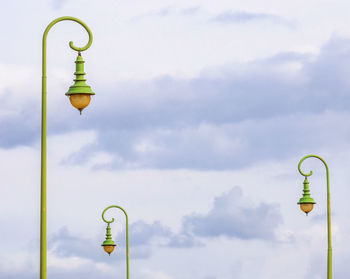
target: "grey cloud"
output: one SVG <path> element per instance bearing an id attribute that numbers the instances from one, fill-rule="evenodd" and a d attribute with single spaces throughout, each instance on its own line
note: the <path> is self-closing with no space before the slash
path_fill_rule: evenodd
<path id="1" fill-rule="evenodd" d="M 350 65 L 349 40 L 334 38 L 322 50 L 319 56 L 291 53 L 283 53 L 265 60 L 258 61 L 237 67 L 226 67 L 213 72 L 208 72 L 193 80 L 174 80 L 168 77 L 157 80 L 150 84 L 143 84 L 142 90 L 137 89 L 140 85 L 121 86 L 119 90 L 131 96 L 133 103 L 128 109 L 122 109 L 110 114 L 112 106 L 103 110 L 108 114 L 101 119 L 96 113 L 95 118 L 104 134 L 99 143 L 108 150 L 113 150 L 127 162 L 142 167 L 211 169 L 236 168 L 264 158 L 282 158 L 304 149 L 327 146 L 328 141 L 324 134 L 325 126 L 341 139 L 349 139 L 349 133 L 339 127 L 339 120 L 343 117 L 341 113 L 350 107 L 349 90 L 347 65 Z M 135 150 L 136 146 L 146 147 L 143 152 Z M 113 122 L 102 121 L 107 118 L 117 120 Z M 339 111 L 338 116 L 332 114 L 332 110 Z"/>
<path id="2" fill-rule="evenodd" d="M 239 65 L 231 65 L 207 70 L 199 77 L 188 80 L 177 80 L 170 77 L 163 77 L 152 81 L 120 83 L 103 87 L 96 85 L 95 91 L 105 93 L 96 95 L 82 117 L 76 117 L 75 111 L 70 114 L 49 115 L 49 132 L 62 133 L 79 129 L 95 129 L 99 134 L 98 144 L 80 152 L 78 156 L 72 156 L 68 161 L 73 164 L 85 161 L 96 152 L 103 150 L 115 155 L 116 159 L 109 167 L 121 168 L 130 167 L 162 168 L 223 169 L 238 168 L 263 159 L 280 159 L 305 150 L 329 147 L 328 136 L 331 130 L 334 136 L 332 141 L 334 146 L 339 146 L 350 139 L 350 133 L 339 124 L 348 119 L 346 113 L 350 106 L 348 72 L 350 65 L 350 40 L 334 37 L 321 50 L 318 56 L 288 52 L 279 54 L 270 58 Z M 40 136 L 40 113 L 38 104 L 35 108 L 23 107 L 20 115 L 4 117 L 0 125 L 2 137 L 0 141 L 2 147 L 33 144 Z"/>
<path id="3" fill-rule="evenodd" d="M 0 122 L 0 130 L 2 135 L 0 138 L 0 146 L 7 148 L 9 147 L 23 145 L 30 145 L 34 143 L 37 139 L 40 132 L 40 116 L 39 111 L 40 107 L 40 103 L 34 102 L 35 101 L 30 99 L 25 102 L 25 106 L 23 107 L 16 106 L 16 108 L 12 109 L 11 112 L 1 117 Z M 11 107 L 10 103 L 15 97 L 14 93 L 10 90 L 6 90 L 0 98 L 0 112 L 6 112 Z"/>
<path id="4" fill-rule="evenodd" d="M 160 246 L 167 247 L 178 247 L 176 248 L 186 247 L 190 248 L 191 247 L 199 246 L 202 244 L 191 235 L 186 232 L 175 233 L 169 228 L 163 225 L 159 221 L 155 221 L 153 224 L 148 224 L 142 221 L 139 221 L 132 224 L 130 228 L 131 234 L 133 238 L 131 245 L 134 246 L 155 244 Z"/>
<path id="5" fill-rule="evenodd" d="M 51 237 L 50 237 L 48 245 L 49 250 L 53 252 L 57 255 L 61 257 L 65 257 L 78 256 L 90 259 L 99 260 L 103 260 L 103 252 L 101 248 L 101 244 L 103 241 L 103 234 L 99 241 L 92 239 L 87 239 L 77 236 L 71 234 L 65 226 L 62 229 Z"/>
<path id="6" fill-rule="evenodd" d="M 282 217 L 278 206 L 274 204 L 270 204 L 262 203 L 255 207 L 249 207 L 243 204 L 242 203 L 242 191 L 238 186 L 226 193 L 216 198 L 213 207 L 208 214 L 193 214 L 184 218 L 184 230 L 191 232 L 195 235 L 201 237 L 214 237 L 225 236 L 230 238 L 249 239 L 273 240 L 275 236 L 274 233 L 275 228 L 282 223 Z"/>
<path id="7" fill-rule="evenodd" d="M 168 245 L 169 247 L 178 248 L 187 248 L 200 247 L 204 246 L 204 244 L 194 236 L 191 232 L 183 231 L 181 233 L 175 234 L 169 239 Z"/>
<path id="8" fill-rule="evenodd" d="M 169 228 L 157 221 L 150 224 L 140 221 L 135 222 L 130 225 L 130 256 L 134 259 L 140 259 L 149 258 L 153 252 L 152 247 L 185 248 L 191 248 L 201 246 L 205 246 L 200 238 L 209 238 L 225 236 L 230 238 L 272 240 L 274 239 L 274 230 L 282 221 L 279 209 L 277 205 L 263 203 L 255 207 L 245 204 L 245 200 L 239 187 L 234 187 L 231 191 L 215 198 L 213 208 L 206 214 L 191 214 L 184 217 L 181 232 L 174 232 Z M 49 250 L 60 257 L 67 257 L 76 256 L 100 262 L 106 261 L 106 254 L 101 248 L 101 244 L 104 239 L 104 234 L 101 233 L 101 239 L 86 239 L 71 234 L 66 228 L 63 228 L 49 239 Z M 125 253 L 125 230 L 117 235 L 113 234 L 113 238 L 116 242 L 119 256 L 118 260 L 124 259 Z"/>
<path id="9" fill-rule="evenodd" d="M 65 227 L 64 227 L 50 238 L 48 248 L 59 257 L 69 257 L 76 256 L 84 258 L 102 262 L 106 261 L 106 254 L 102 249 L 101 245 L 105 238 L 105 234 L 101 233 L 100 238 L 92 239 L 87 239 L 74 235 Z M 131 232 L 132 239 L 131 246 L 134 246 L 131 253 L 130 257 L 133 259 L 141 259 L 150 257 L 152 251 L 146 247 L 146 243 L 144 243 L 138 239 L 138 234 L 135 235 Z M 125 231 L 120 235 L 114 236 L 115 239 L 119 239 L 116 242 L 117 245 L 116 250 L 120 256 L 116 260 L 124 260 L 125 252 Z M 135 240 L 137 244 L 133 243 Z"/>
<path id="10" fill-rule="evenodd" d="M 170 228 L 168 228 L 162 225 L 159 221 L 155 221 L 154 223 L 150 224 L 148 224 L 142 221 L 137 221 L 130 226 L 130 235 L 132 235 L 133 239 L 134 240 L 130 244 L 134 246 L 141 245 L 145 245 L 150 244 L 151 241 L 156 237 L 163 238 L 167 238 L 170 234 L 171 236 L 171 232 Z"/>
<path id="11" fill-rule="evenodd" d="M 280 24 L 290 27 L 294 26 L 292 22 L 280 16 L 272 14 L 260 13 L 253 13 L 242 11 L 227 11 L 220 14 L 219 14 L 212 18 L 212 21 L 228 24 L 233 24 L 250 22 L 255 21 L 271 21 L 269 22 Z"/>
<path id="12" fill-rule="evenodd" d="M 135 259 L 143 259 L 148 258 L 153 254 L 152 246 L 165 247 L 193 247 L 197 245 L 197 243 L 192 236 L 188 236 L 184 234 L 178 234 L 174 233 L 167 227 L 163 225 L 158 221 L 149 224 L 142 221 L 137 221 L 130 224 L 129 239 L 130 237 L 130 258 Z M 69 257 L 76 256 L 96 261 L 103 262 L 106 260 L 106 255 L 101 246 L 101 244 L 104 240 L 105 234 L 101 232 L 100 239 L 86 239 L 71 233 L 65 226 L 59 232 L 50 237 L 48 246 L 50 251 L 60 257 Z M 123 260 L 125 256 L 125 230 L 121 233 L 115 236 L 112 229 L 113 238 L 117 245 L 116 250 L 120 256 L 116 259 Z"/>

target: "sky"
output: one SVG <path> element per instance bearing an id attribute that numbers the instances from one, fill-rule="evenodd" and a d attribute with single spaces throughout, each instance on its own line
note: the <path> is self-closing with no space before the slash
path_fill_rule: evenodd
<path id="1" fill-rule="evenodd" d="M 301 1 L 169 0 L 130 1 L 108 0 L 13 0 L 2 3 L 0 58 L 0 233 L 0 279 L 31 279 L 39 277 L 41 76 L 41 42 L 43 31 L 50 22 L 60 16 L 74 16 L 84 21 L 95 35 L 91 47 L 83 53 L 87 82 L 96 94 L 81 116 L 64 94 L 73 83 L 76 52 L 69 48 L 69 40 L 79 47 L 85 45 L 88 38 L 86 31 L 76 22 L 60 22 L 51 29 L 48 38 L 47 70 L 48 88 L 48 278 L 125 278 L 125 218 L 121 211 L 112 208 L 105 217 L 117 219 L 111 225 L 113 238 L 117 245 L 115 252 L 108 256 L 101 247 L 106 227 L 101 217 L 103 209 L 111 205 L 120 205 L 128 212 L 130 228 L 130 278 L 137 279 L 307 279 L 326 278 L 327 236 L 326 211 L 326 173 L 321 161 L 309 159 L 302 164 L 304 172 L 313 171 L 310 181 L 311 194 L 317 203 L 307 218 L 296 203 L 302 195 L 303 179 L 296 168 L 300 159 L 307 154 L 317 154 L 327 160 L 330 170 L 333 248 L 333 273 L 335 278 L 348 279 L 350 239 L 348 188 L 350 161 L 350 55 L 349 2 L 324 0 Z"/>

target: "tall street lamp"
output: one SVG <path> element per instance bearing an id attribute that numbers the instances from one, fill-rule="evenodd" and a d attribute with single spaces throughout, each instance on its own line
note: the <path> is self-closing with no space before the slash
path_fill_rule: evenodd
<path id="1" fill-rule="evenodd" d="M 108 207 L 102 212 L 102 217 L 103 221 L 107 223 L 106 234 L 106 238 L 102 245 L 106 253 L 110 254 L 109 255 L 113 252 L 116 245 L 116 244 L 112 239 L 110 224 L 114 222 L 115 219 L 113 218 L 109 221 L 104 218 L 104 215 L 107 210 L 111 208 L 116 208 L 121 210 L 124 214 L 126 218 L 126 271 L 127 279 L 129 279 L 129 233 L 128 216 L 125 210 L 121 207 L 117 205 L 113 205 Z"/>
<path id="2" fill-rule="evenodd" d="M 312 175 L 314 173 L 311 171 L 307 174 L 301 170 L 301 163 L 308 158 L 316 158 L 323 162 L 326 169 L 327 189 L 327 212 L 328 234 L 328 246 L 327 269 L 327 279 L 332 279 L 332 257 L 331 234 L 331 215 L 330 198 L 329 175 L 329 169 L 327 164 L 324 159 L 316 155 L 307 155 L 301 159 L 298 165 L 298 169 L 301 175 L 305 177 L 303 184 L 304 184 L 303 195 L 300 199 L 298 203 L 302 211 L 306 213 L 307 216 L 310 211 L 312 211 L 313 207 L 316 203 L 310 195 L 309 183 L 307 177 Z"/>
<path id="3" fill-rule="evenodd" d="M 46 63 L 46 45 L 48 32 L 58 22 L 66 20 L 75 21 L 85 28 L 89 36 L 89 42 L 83 47 L 75 47 L 72 41 L 69 42 L 69 47 L 78 52 L 78 56 L 75 62 L 76 66 L 74 85 L 71 86 L 66 94 L 70 99 L 71 104 L 81 112 L 89 103 L 92 95 L 94 95 L 89 85 L 86 85 L 84 77 L 85 74 L 84 69 L 84 61 L 80 53 L 90 47 L 92 43 L 93 37 L 91 32 L 87 25 L 77 18 L 66 16 L 55 19 L 51 22 L 44 31 L 42 45 L 42 118 L 41 141 L 41 205 L 40 240 L 40 279 L 47 279 L 47 198 L 47 152 L 47 100 Z"/>

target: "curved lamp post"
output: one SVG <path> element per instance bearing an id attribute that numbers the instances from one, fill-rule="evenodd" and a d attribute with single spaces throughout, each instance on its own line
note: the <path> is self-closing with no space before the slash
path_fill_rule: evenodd
<path id="1" fill-rule="evenodd" d="M 78 47 L 74 46 L 73 42 L 69 41 L 69 47 L 78 52 L 78 56 L 75 62 L 76 64 L 76 72 L 74 73 L 76 77 L 74 85 L 71 86 L 66 94 L 70 99 L 71 104 L 81 112 L 90 102 L 91 95 L 94 95 L 89 85 L 86 85 L 84 77 L 85 74 L 84 69 L 84 62 L 81 56 L 81 52 L 84 51 L 90 47 L 92 43 L 93 37 L 91 32 L 87 25 L 77 18 L 66 16 L 55 19 L 51 22 L 44 31 L 42 45 L 42 118 L 41 141 L 41 206 L 40 239 L 40 279 L 47 279 L 47 206 L 46 202 L 47 192 L 47 187 L 46 183 L 47 177 L 47 156 L 46 152 L 47 148 L 47 100 L 46 61 L 46 45 L 48 32 L 58 22 L 66 20 L 74 21 L 83 26 L 88 33 L 89 37 L 88 43 L 83 47 Z"/>
<path id="2" fill-rule="evenodd" d="M 114 222 L 115 219 L 113 218 L 109 221 L 104 218 L 104 215 L 107 210 L 111 208 L 116 208 L 121 210 L 124 214 L 126 218 L 126 271 L 127 279 L 129 279 L 129 235 L 128 220 L 128 216 L 125 210 L 121 207 L 117 205 L 113 205 L 108 207 L 102 212 L 102 217 L 103 221 L 107 223 L 106 234 L 106 239 L 102 244 L 103 247 L 106 253 L 110 254 L 109 255 L 113 252 L 116 245 L 116 244 L 113 240 L 112 241 L 110 224 Z"/>
<path id="3" fill-rule="evenodd" d="M 327 279 L 332 279 L 332 257 L 331 234 L 331 215 L 330 198 L 329 175 L 329 169 L 327 164 L 324 159 L 316 155 L 307 155 L 301 159 L 298 165 L 298 169 L 301 175 L 305 176 L 304 182 L 303 197 L 299 200 L 298 204 L 300 205 L 301 210 L 308 214 L 312 210 L 315 203 L 316 203 L 310 195 L 309 183 L 307 177 L 312 175 L 314 173 L 311 171 L 307 174 L 301 170 L 301 163 L 308 158 L 316 158 L 323 162 L 326 169 L 327 189 L 327 211 L 328 233 L 328 246 L 327 269 Z"/>

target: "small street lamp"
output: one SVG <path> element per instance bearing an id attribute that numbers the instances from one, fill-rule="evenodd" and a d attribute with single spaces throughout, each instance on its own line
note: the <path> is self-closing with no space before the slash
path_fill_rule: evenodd
<path id="1" fill-rule="evenodd" d="M 314 173 L 311 171 L 307 174 L 301 170 L 301 163 L 308 158 L 316 158 L 323 162 L 326 169 L 327 189 L 327 213 L 328 235 L 328 246 L 327 269 L 327 279 L 332 279 L 332 257 L 331 234 L 331 215 L 330 198 L 329 175 L 329 169 L 327 164 L 324 159 L 316 155 L 307 155 L 301 159 L 298 165 L 298 169 L 301 175 L 305 177 L 303 184 L 304 184 L 303 195 L 300 199 L 298 203 L 302 211 L 307 214 L 312 211 L 313 207 L 316 203 L 310 195 L 309 183 L 307 177 L 311 176 Z"/>
<path id="2" fill-rule="evenodd" d="M 87 84 L 85 83 L 86 79 L 84 79 L 84 75 L 86 74 L 84 71 L 84 65 L 85 61 L 83 59 L 81 55 L 81 52 L 79 50 L 78 55 L 78 56 L 75 62 L 76 64 L 76 72 L 73 74 L 77 76 L 76 77 L 74 85 L 70 86 L 69 90 L 68 91 L 65 95 L 69 96 L 70 101 L 73 106 L 79 110 L 81 115 L 83 109 L 89 105 L 91 99 L 91 95 L 95 94 Z"/>
<path id="3" fill-rule="evenodd" d="M 89 42 L 83 47 L 75 47 L 72 41 L 69 42 L 69 47 L 78 52 L 78 56 L 76 60 L 76 72 L 74 73 L 76 77 L 74 85 L 70 87 L 66 95 L 69 96 L 71 104 L 81 112 L 90 102 L 91 95 L 94 95 L 90 87 L 85 82 L 84 62 L 81 56 L 81 52 L 86 50 L 91 46 L 93 38 L 92 34 L 87 25 L 77 18 L 66 16 L 55 19 L 51 22 L 44 31 L 42 45 L 42 115 L 41 138 L 41 196 L 40 229 L 40 279 L 47 279 L 47 183 L 47 106 L 47 87 L 46 64 L 46 53 L 47 35 L 51 28 L 58 22 L 68 20 L 77 22 L 86 30 L 89 36 Z"/>
<path id="4" fill-rule="evenodd" d="M 102 214 L 102 218 L 105 223 L 107 223 L 106 233 L 106 237 L 105 241 L 104 241 L 101 246 L 105 249 L 103 250 L 110 255 L 114 250 L 116 245 L 116 243 L 112 240 L 110 224 L 114 222 L 116 220 L 113 218 L 109 221 L 104 218 L 104 215 L 107 210 L 111 208 L 116 208 L 121 210 L 124 214 L 126 218 L 126 271 L 127 279 L 129 279 L 129 233 L 128 216 L 125 210 L 121 207 L 117 205 L 112 205 L 103 210 Z"/>
<path id="5" fill-rule="evenodd" d="M 298 203 L 300 205 L 300 209 L 308 215 L 308 213 L 312 211 L 314 204 L 316 204 L 316 203 L 312 197 L 310 195 L 309 183 L 307 177 L 305 177 L 303 184 L 304 184 L 303 195 L 302 199 L 301 197 Z"/>
<path id="6" fill-rule="evenodd" d="M 112 240 L 112 236 L 111 231 L 110 224 L 108 224 L 106 230 L 106 239 L 102 244 L 101 246 L 103 246 L 105 252 L 109 254 L 109 257 L 112 252 L 113 252 L 116 245 L 116 243 Z"/>

